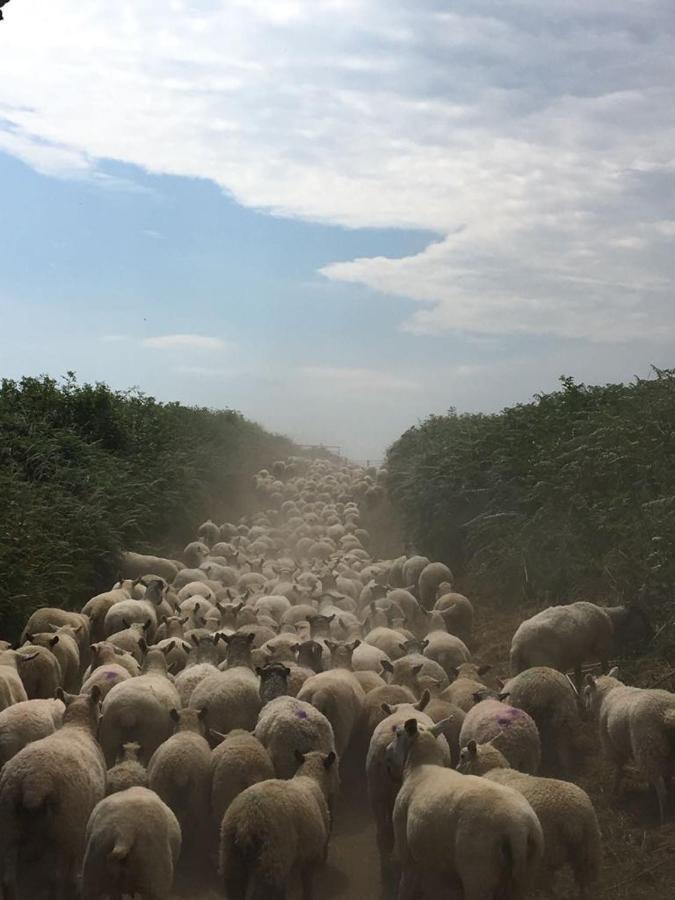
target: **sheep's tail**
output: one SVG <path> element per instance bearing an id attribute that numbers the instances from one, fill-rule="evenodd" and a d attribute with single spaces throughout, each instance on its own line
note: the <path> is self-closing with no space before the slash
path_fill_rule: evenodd
<path id="1" fill-rule="evenodd" d="M 274 839 L 274 823 L 269 822 L 266 810 L 249 807 L 235 821 L 223 822 L 221 837 L 221 850 L 220 867 L 226 879 L 226 889 L 228 876 L 247 886 L 245 894 L 246 900 L 272 900 L 285 897 L 283 887 L 285 879 L 277 875 L 275 863 L 279 850 Z"/>
<path id="2" fill-rule="evenodd" d="M 122 834 L 116 837 L 114 844 L 109 853 L 109 860 L 113 863 L 120 864 L 126 860 L 131 850 L 133 843 L 133 841 L 130 835 Z"/>
<path id="3" fill-rule="evenodd" d="M 42 809 L 48 804 L 52 791 L 52 786 L 51 779 L 48 772 L 45 769 L 28 772 L 22 781 L 21 796 L 21 807 L 27 811 L 36 812 Z"/>
<path id="4" fill-rule="evenodd" d="M 519 829 L 516 833 L 507 833 L 502 838 L 500 847 L 502 862 L 502 875 L 496 895 L 500 900 L 506 900 L 523 897 L 532 879 L 536 861 L 541 852 L 540 842 L 536 838 L 536 836 L 529 828 L 525 831 Z"/>

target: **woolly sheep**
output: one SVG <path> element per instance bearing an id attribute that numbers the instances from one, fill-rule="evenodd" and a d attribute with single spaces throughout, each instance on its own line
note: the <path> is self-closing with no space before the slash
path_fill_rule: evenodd
<path id="1" fill-rule="evenodd" d="M 300 766 L 293 779 L 264 781 L 253 785 L 237 796 L 223 817 L 220 841 L 220 868 L 227 896 L 233 900 L 243 900 L 252 888 L 251 896 L 282 898 L 286 896 L 292 873 L 299 872 L 305 897 L 312 897 L 313 881 L 316 870 L 326 860 L 331 822 L 330 803 L 337 790 L 337 771 L 335 752 L 326 754 L 314 752 L 299 757 Z"/>
<path id="2" fill-rule="evenodd" d="M 434 606 L 437 596 L 437 590 L 440 584 L 445 582 L 452 583 L 453 579 L 453 575 L 448 567 L 442 563 L 438 562 L 432 562 L 425 566 L 419 574 L 417 581 L 418 593 L 420 602 L 423 608 L 430 611 Z"/>
<path id="3" fill-rule="evenodd" d="M 0 714 L 0 768 L 26 745 L 53 733 L 61 726 L 65 707 L 62 701 L 57 699 L 35 699 L 20 702 L 6 708 Z"/>
<path id="4" fill-rule="evenodd" d="M 445 670 L 437 663 L 420 654 L 412 653 L 401 658 L 391 663 L 383 661 L 383 670 L 391 674 L 390 683 L 403 685 L 411 689 L 415 695 L 420 697 L 426 685 L 422 684 L 421 679 L 432 679 L 439 690 L 442 690 L 448 686 L 449 680 Z"/>
<path id="5" fill-rule="evenodd" d="M 152 581 L 148 587 L 142 600 L 129 599 L 120 601 L 110 608 L 106 614 L 104 621 L 104 633 L 109 636 L 126 629 L 133 623 L 143 624 L 146 628 L 148 635 L 152 638 L 156 630 L 158 621 L 158 610 L 161 609 L 166 587 L 162 581 Z M 147 625 L 149 619 L 151 624 Z"/>
<path id="6" fill-rule="evenodd" d="M 461 883 L 465 900 L 484 900 L 489 897 L 504 896 L 519 900 L 524 897 L 533 880 L 543 854 L 543 834 L 537 816 L 524 798 L 514 790 L 472 775 L 463 775 L 444 767 L 445 757 L 437 741 L 442 726 L 425 727 L 413 718 L 396 726 L 394 739 L 388 748 L 388 760 L 393 770 L 402 772 L 403 782 L 394 806 L 393 823 L 395 838 L 395 855 L 401 867 L 399 897 L 412 897 L 425 876 L 435 876 L 443 880 L 456 879 Z"/>
<path id="7" fill-rule="evenodd" d="M 186 667 L 175 677 L 175 686 L 180 698 L 181 707 L 188 705 L 193 692 L 198 684 L 210 676 L 218 673 L 217 664 L 220 659 L 212 637 L 210 635 L 201 638 L 193 637 L 191 642 L 193 646 L 188 656 Z"/>
<path id="8" fill-rule="evenodd" d="M 133 787 L 148 787 L 147 769 L 139 760 L 140 745 L 134 742 L 128 742 L 123 745 L 121 755 L 117 763 L 107 771 L 106 784 L 106 796 Z"/>
<path id="9" fill-rule="evenodd" d="M 500 699 L 528 713 L 538 727 L 542 748 L 542 755 L 545 762 L 558 768 L 567 775 L 573 770 L 575 739 L 579 726 L 579 712 L 576 692 L 567 677 L 556 670 L 546 667 L 535 667 L 524 671 L 501 685 Z"/>
<path id="10" fill-rule="evenodd" d="M 479 743 L 487 743 L 494 740 L 495 745 L 503 754 L 513 768 L 531 774 L 536 774 L 539 768 L 541 757 L 541 748 L 539 735 L 536 724 L 526 712 L 489 697 L 477 703 L 465 716 L 460 733 L 460 743 L 463 748 L 471 739 Z"/>
<path id="11" fill-rule="evenodd" d="M 50 889 L 55 897 L 66 885 L 73 892 L 85 846 L 85 832 L 89 816 L 95 805 L 104 797 L 106 771 L 102 753 L 95 739 L 98 720 L 98 695 L 72 697 L 59 692 L 66 706 L 62 727 L 53 733 L 26 746 L 4 765 L 0 779 L 0 883 L 11 892 L 18 882 L 22 894 L 33 896 L 41 890 Z M 40 883 L 29 890 L 23 880 L 31 875 Z M 31 863 L 27 869 L 23 862 L 30 859 Z"/>
<path id="12" fill-rule="evenodd" d="M 211 753 L 211 808 L 214 824 L 219 828 L 225 813 L 236 796 L 248 787 L 259 782 L 275 778 L 275 769 L 269 754 L 258 738 L 246 731 L 236 730 L 230 732 Z"/>
<path id="13" fill-rule="evenodd" d="M 601 741 L 605 753 L 615 767 L 614 792 L 619 793 L 626 763 L 632 761 L 657 793 L 660 822 L 664 825 L 667 802 L 667 782 L 675 771 L 675 694 L 664 690 L 636 688 L 625 685 L 618 678 L 618 669 L 613 668 L 608 675 L 597 678 L 587 674 L 584 692 L 584 700 L 588 710 L 598 723 Z"/>
<path id="14" fill-rule="evenodd" d="M 96 669 L 105 665 L 113 664 L 123 668 L 128 672 L 130 676 L 137 676 L 140 672 L 140 666 L 136 659 L 132 656 L 108 641 L 102 641 L 90 646 L 91 663 L 85 671 L 83 677 L 86 681 Z"/>
<path id="15" fill-rule="evenodd" d="M 175 687 L 167 677 L 166 661 L 163 652 L 153 649 L 148 652 L 141 675 L 118 684 L 112 688 L 103 701 L 99 737 L 108 766 L 113 765 L 124 743 L 132 740 L 141 745 L 140 759 L 143 763 L 147 763 L 157 747 L 168 738 L 172 731 L 170 710 L 179 707 L 179 697 Z"/>
<path id="16" fill-rule="evenodd" d="M 31 614 L 22 633 L 20 644 L 24 643 L 29 633 L 40 633 L 52 631 L 64 625 L 70 625 L 75 631 L 80 653 L 80 664 L 83 669 L 89 663 L 90 623 L 88 616 L 81 614 L 57 608 L 42 607 Z"/>
<path id="17" fill-rule="evenodd" d="M 550 878 L 566 864 L 571 867 L 581 897 L 590 900 L 595 895 L 594 888 L 599 872 L 601 856 L 601 838 L 596 813 L 588 795 L 579 787 L 567 781 L 538 777 L 519 772 L 509 767 L 506 758 L 491 744 L 478 745 L 473 740 L 462 751 L 458 769 L 465 774 L 482 775 L 489 780 L 518 791 L 530 804 L 541 824 L 544 838 L 543 870 L 538 881 L 550 884 Z"/>
<path id="18" fill-rule="evenodd" d="M 473 663 L 464 663 L 458 666 L 454 674 L 456 676 L 449 686 L 438 694 L 439 698 L 456 705 L 466 713 L 476 704 L 475 695 L 479 692 L 487 689 L 486 685 L 478 679 L 491 669 L 491 665 L 477 665 Z"/>
<path id="19" fill-rule="evenodd" d="M 27 635 L 28 645 L 39 645 L 50 650 L 58 661 L 62 685 L 67 692 L 72 693 L 76 692 L 79 686 L 80 674 L 80 654 L 75 630 L 70 626 L 61 626 L 55 632 L 47 632 Z"/>
<path id="20" fill-rule="evenodd" d="M 297 769 L 296 751 L 302 753 L 318 750 L 326 753 L 335 750 L 335 739 L 332 726 L 328 718 L 310 703 L 290 696 L 281 696 L 265 704 L 259 714 L 254 733 L 256 737 L 268 752 L 278 778 L 291 778 Z"/>
<path id="21" fill-rule="evenodd" d="M 14 704 L 28 700 L 27 694 L 19 672 L 19 665 L 24 666 L 28 664 L 29 660 L 26 655 L 21 655 L 16 651 L 7 649 L 0 652 L 0 711 L 4 710 Z"/>
<path id="22" fill-rule="evenodd" d="M 175 816 L 168 807 L 153 791 L 141 786 L 135 786 L 111 795 L 100 801 L 92 812 L 86 831 L 86 847 L 82 875 L 82 900 L 101 900 L 112 895 L 118 896 L 139 894 L 148 898 L 169 898 L 181 847 L 181 830 Z"/>
<path id="23" fill-rule="evenodd" d="M 176 728 L 175 733 L 156 749 L 148 765 L 148 785 L 172 810 L 179 822 L 186 843 L 194 847 L 206 839 L 203 830 L 209 816 L 211 787 L 211 749 L 205 735 L 206 710 L 189 708 L 180 710 L 173 709 L 170 714 Z"/>
<path id="24" fill-rule="evenodd" d="M 335 738 L 335 749 L 341 759 L 343 756 L 362 711 L 365 694 L 357 679 L 348 671 L 341 669 L 315 674 L 305 682 L 298 694 L 298 700 L 309 702 L 317 709 L 324 714 L 331 724 Z"/>
<path id="25" fill-rule="evenodd" d="M 155 575 L 164 579 L 168 582 L 173 582 L 179 572 L 177 566 L 170 560 L 159 557 L 126 551 L 122 555 L 120 563 L 121 574 L 124 578 L 137 579 L 147 575 Z"/>
<path id="26" fill-rule="evenodd" d="M 424 656 L 435 661 L 441 666 L 449 678 L 453 677 L 455 670 L 464 663 L 469 661 L 471 654 L 467 647 L 459 638 L 444 631 L 430 631 L 424 640 L 422 652 Z"/>
<path id="27" fill-rule="evenodd" d="M 433 606 L 440 614 L 449 633 L 456 635 L 466 643 L 471 637 L 473 629 L 474 614 L 473 605 L 467 597 L 458 593 L 450 592 L 441 595 Z"/>
<path id="28" fill-rule="evenodd" d="M 131 598 L 134 581 L 129 580 L 122 582 L 120 587 L 94 596 L 83 606 L 81 612 L 90 618 L 90 640 L 95 641 L 103 640 L 105 636 L 104 625 L 105 616 L 110 608 L 118 602 Z"/>
<path id="29" fill-rule="evenodd" d="M 412 717 L 432 729 L 434 722 L 422 711 L 429 698 L 428 692 L 417 704 L 404 702 L 392 707 L 384 702 L 382 708 L 386 715 L 374 729 L 369 744 L 366 761 L 366 771 L 369 801 L 375 821 L 377 843 L 380 861 L 381 876 L 385 884 L 389 883 L 392 876 L 391 863 L 391 854 L 394 843 L 392 820 L 395 799 L 401 783 L 400 774 L 393 777 L 387 762 L 387 749 L 398 726 Z M 446 739 L 441 736 L 439 743 L 445 765 L 449 765 L 451 758 Z"/>
<path id="30" fill-rule="evenodd" d="M 245 667 L 236 667 L 205 677 L 194 689 L 189 700 L 188 707 L 195 709 L 207 708 L 206 723 L 211 730 L 224 734 L 234 729 L 252 730 L 255 726 L 261 704 L 258 691 L 258 679 L 250 669 Z"/>
<path id="31" fill-rule="evenodd" d="M 152 623 L 150 617 L 143 623 L 139 622 L 131 623 L 122 631 L 114 633 L 107 638 L 106 642 L 121 650 L 129 654 L 140 664 L 143 660 L 144 654 L 147 648 L 146 641 L 147 632 Z M 160 640 L 159 627 L 155 633 L 155 641 Z"/>
<path id="32" fill-rule="evenodd" d="M 417 555 L 409 558 L 403 563 L 403 574 L 404 586 L 417 586 L 418 580 L 421 573 L 431 562 L 427 557 Z"/>
<path id="33" fill-rule="evenodd" d="M 19 656 L 25 658 L 20 668 L 20 674 L 29 699 L 48 699 L 54 697 L 57 688 L 63 686 L 61 668 L 55 656 L 48 647 L 27 643 L 16 651 Z"/>

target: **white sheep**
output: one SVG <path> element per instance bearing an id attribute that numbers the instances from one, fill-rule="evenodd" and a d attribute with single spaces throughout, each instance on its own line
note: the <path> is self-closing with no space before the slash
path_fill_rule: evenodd
<path id="1" fill-rule="evenodd" d="M 310 703 L 290 696 L 279 696 L 264 705 L 259 714 L 254 732 L 255 736 L 268 751 L 278 778 L 291 778 L 297 769 L 297 752 L 322 751 L 326 753 L 335 750 L 335 739 L 332 726 L 328 718 Z"/>
<path id="2" fill-rule="evenodd" d="M 51 651 L 59 663 L 62 686 L 69 694 L 78 691 L 80 678 L 80 655 L 76 630 L 69 626 L 61 626 L 55 632 L 47 632 L 27 635 L 28 645 L 39 645 Z"/>
<path id="3" fill-rule="evenodd" d="M 128 742 L 123 745 L 121 756 L 116 764 L 107 770 L 106 785 L 106 794 L 109 795 L 133 787 L 148 787 L 147 769 L 139 760 L 140 745 L 134 742 Z"/>
<path id="4" fill-rule="evenodd" d="M 438 694 L 439 698 L 456 705 L 466 713 L 476 704 L 475 696 L 479 692 L 487 690 L 487 686 L 483 682 L 478 680 L 492 668 L 490 665 L 479 665 L 472 663 L 462 663 L 450 677 L 454 675 L 454 679 L 448 687 Z"/>
<path id="5" fill-rule="evenodd" d="M 449 879 L 458 880 L 462 886 L 464 900 L 480 900 L 500 896 L 521 900 L 533 881 L 543 853 L 543 834 L 537 816 L 524 798 L 514 790 L 472 775 L 464 775 L 445 767 L 445 758 L 437 740 L 442 724 L 427 728 L 412 718 L 398 725 L 387 754 L 391 769 L 402 773 L 402 785 L 395 802 L 393 817 L 395 856 L 402 870 L 398 898 L 412 898 L 427 878 L 436 878 L 446 883 Z"/>
<path id="6" fill-rule="evenodd" d="M 193 709 L 206 708 L 206 724 L 211 730 L 224 734 L 234 729 L 252 730 L 255 726 L 261 705 L 258 690 L 258 679 L 252 670 L 246 667 L 240 666 L 210 675 L 199 682 L 192 692 L 188 704 Z"/>
<path id="7" fill-rule="evenodd" d="M 453 578 L 452 573 L 448 567 L 442 563 L 438 562 L 432 562 L 425 566 L 418 575 L 417 584 L 420 603 L 427 610 L 431 610 L 434 606 L 436 600 L 438 587 L 443 583 L 448 583 L 452 584 Z"/>
<path id="8" fill-rule="evenodd" d="M 223 817 L 220 840 L 220 869 L 227 895 L 233 900 L 247 896 L 266 897 L 285 898 L 292 873 L 299 872 L 305 897 L 312 897 L 314 875 L 327 856 L 331 822 L 330 804 L 337 791 L 337 770 L 335 753 L 312 752 L 299 759 L 300 765 L 293 779 L 264 781 L 249 787 L 235 798 Z"/>
<path id="9" fill-rule="evenodd" d="M 581 897 L 591 900 L 599 872 L 601 857 L 601 837 L 596 813 L 588 795 L 579 787 L 567 781 L 529 775 L 510 768 L 507 760 L 493 745 L 471 742 L 462 750 L 458 770 L 465 774 L 480 776 L 518 791 L 530 804 L 541 824 L 544 837 L 544 852 L 539 882 L 550 885 L 552 876 L 567 864 L 571 867 Z"/>
<path id="10" fill-rule="evenodd" d="M 124 578 L 133 579 L 138 579 L 148 575 L 153 575 L 163 578 L 169 583 L 173 582 L 178 573 L 178 566 L 172 561 L 164 558 L 127 551 L 122 554 L 120 566 L 121 574 Z"/>
<path id="11" fill-rule="evenodd" d="M 48 699 L 54 697 L 56 690 L 63 685 L 61 668 L 57 659 L 48 647 L 26 643 L 16 651 L 19 656 L 25 658 L 20 665 L 20 674 L 29 699 Z"/>
<path id="12" fill-rule="evenodd" d="M 14 650 L 7 649 L 0 651 L 0 711 L 4 710 L 14 704 L 29 700 L 19 672 L 19 665 L 27 665 L 30 661 L 26 655 L 21 655 Z"/>
<path id="13" fill-rule="evenodd" d="M 215 826 L 219 828 L 225 813 L 236 796 L 252 784 L 275 778 L 275 768 L 267 750 L 257 737 L 244 730 L 235 730 L 230 732 L 211 753 L 211 811 Z"/>
<path id="14" fill-rule="evenodd" d="M 170 736 L 172 729 L 170 710 L 179 707 L 179 697 L 174 685 L 167 677 L 166 661 L 163 652 L 154 649 L 149 651 L 145 659 L 142 674 L 114 686 L 103 700 L 99 737 L 109 767 L 113 765 L 124 743 L 134 741 L 141 745 L 140 759 L 146 764 L 157 747 Z"/>
<path id="15" fill-rule="evenodd" d="M 298 700 L 309 702 L 317 709 L 324 714 L 331 724 L 335 738 L 335 746 L 338 756 L 342 758 L 361 715 L 365 693 L 359 682 L 351 672 L 341 669 L 337 669 L 315 674 L 304 683 L 298 694 Z"/>
<path id="16" fill-rule="evenodd" d="M 66 706 L 62 727 L 53 733 L 26 746 L 4 765 L 0 778 L 0 883 L 9 891 L 15 889 L 18 881 L 22 895 L 33 896 L 48 887 L 56 897 L 67 886 L 73 892 L 85 846 L 85 834 L 88 818 L 96 803 L 104 797 L 106 770 L 101 750 L 95 738 L 99 715 L 98 695 L 72 697 L 59 692 Z M 32 875 L 39 884 L 27 889 L 25 878 Z M 29 872 L 24 866 L 27 859 L 33 859 Z"/>
<path id="17" fill-rule="evenodd" d="M 465 716 L 460 733 L 460 746 L 465 746 L 472 740 L 479 744 L 493 741 L 509 762 L 513 768 L 530 774 L 537 774 L 541 759 L 541 745 L 537 726 L 531 717 L 525 712 L 491 697 L 477 703 Z"/>
<path id="18" fill-rule="evenodd" d="M 135 786 L 111 795 L 100 801 L 92 812 L 86 831 L 86 846 L 82 874 L 82 900 L 103 900 L 108 897 L 140 894 L 145 898 L 161 900 L 169 897 L 181 848 L 181 831 L 176 817 L 164 802 L 153 791 L 141 786 Z"/>
<path id="19" fill-rule="evenodd" d="M 184 844 L 189 844 L 191 849 L 198 848 L 207 838 L 203 831 L 209 817 L 211 786 L 211 749 L 206 738 L 206 709 L 173 709 L 170 714 L 176 728 L 175 733 L 156 749 L 148 765 L 148 784 L 171 809 L 179 821 L 184 838 Z"/>
<path id="20" fill-rule="evenodd" d="M 0 712 L 0 768 L 26 745 L 53 733 L 61 726 L 65 707 L 62 701 L 55 699 L 33 699 L 13 704 Z"/>
<path id="21" fill-rule="evenodd" d="M 601 741 L 604 751 L 615 767 L 614 792 L 620 791 L 625 764 L 631 760 L 657 793 L 660 821 L 664 825 L 667 802 L 667 781 L 675 772 L 675 694 L 664 690 L 639 688 L 625 685 L 618 678 L 618 669 L 613 668 L 608 675 L 597 678 L 587 674 L 584 695 L 585 704 L 598 723 Z"/>
<path id="22" fill-rule="evenodd" d="M 176 675 L 175 686 L 179 694 L 181 705 L 183 707 L 187 706 L 194 690 L 200 683 L 208 677 L 218 673 L 217 665 L 219 661 L 219 655 L 212 636 L 203 636 L 201 639 L 194 635 L 191 642 L 193 646 L 188 656 L 186 667 Z"/>

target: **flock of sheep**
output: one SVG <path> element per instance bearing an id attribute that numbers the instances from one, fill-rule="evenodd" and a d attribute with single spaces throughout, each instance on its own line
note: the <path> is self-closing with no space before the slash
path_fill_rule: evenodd
<path id="1" fill-rule="evenodd" d="M 369 553 L 370 535 L 361 527 L 359 504 L 378 502 L 383 474 L 344 464 L 293 458 L 255 476 L 262 511 L 221 527 L 208 520 L 184 551 L 182 562 L 127 552 L 117 585 L 87 602 L 80 613 L 44 607 L 31 614 L 16 650 L 4 641 L 0 648 L 0 879 L 2 899 L 82 896 L 85 900 L 140 895 L 147 900 L 167 900 L 179 860 L 217 869 L 224 896 L 231 900 L 284 898 L 293 879 L 310 900 L 315 875 L 327 858 L 334 804 L 342 782 L 365 776 L 376 832 L 384 889 L 399 897 L 444 896 L 453 889 L 467 900 L 523 897 L 533 885 L 549 884 L 559 868 L 570 867 L 581 897 L 592 898 L 600 864 L 601 840 L 595 811 L 588 795 L 571 781 L 575 755 L 572 739 L 582 717 L 597 721 L 603 751 L 616 766 L 617 789 L 625 766 L 630 763 L 655 788 L 662 823 L 667 815 L 667 787 L 675 771 L 675 694 L 623 685 L 614 670 L 595 678 L 581 667 L 599 662 L 605 671 L 618 643 L 648 632 L 649 624 L 639 607 L 600 608 L 588 602 L 549 608 L 521 624 L 512 640 L 510 681 L 484 682 L 490 666 L 472 659 L 473 604 L 455 590 L 448 567 L 420 556 L 375 561 Z"/>

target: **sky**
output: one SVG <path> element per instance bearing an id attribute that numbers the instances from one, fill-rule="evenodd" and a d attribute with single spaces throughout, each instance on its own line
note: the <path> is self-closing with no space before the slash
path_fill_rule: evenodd
<path id="1" fill-rule="evenodd" d="M 116 0 L 11 0 L 0 23 L 0 377 L 67 373 L 122 389 L 134 386 L 163 400 L 234 409 L 303 443 L 335 445 L 356 461 L 379 460 L 398 435 L 431 413 L 496 410 L 554 388 L 562 374 L 590 383 L 626 380 L 675 365 L 675 5 L 669 0 L 319 0 Z"/>

